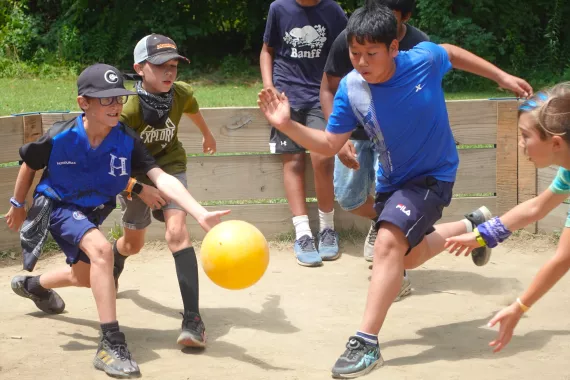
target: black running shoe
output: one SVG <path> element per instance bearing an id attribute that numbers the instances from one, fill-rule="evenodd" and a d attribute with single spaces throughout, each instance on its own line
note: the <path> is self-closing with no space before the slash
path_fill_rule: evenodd
<path id="1" fill-rule="evenodd" d="M 43 311 L 50 314 L 59 314 L 63 312 L 65 308 L 65 303 L 61 297 L 53 290 L 49 288 L 47 295 L 43 296 L 38 296 L 29 292 L 25 286 L 26 280 L 34 276 L 15 276 L 11 282 L 11 288 L 16 294 L 24 298 L 27 298 L 33 301 L 38 308 Z"/>
<path id="2" fill-rule="evenodd" d="M 199 314 L 192 312 L 186 312 L 183 314 L 182 330 L 176 342 L 187 347 L 195 347 L 204 348 L 206 345 L 206 339 L 205 326 Z"/>
<path id="3" fill-rule="evenodd" d="M 377 365 L 381 366 L 383 363 L 383 359 L 380 352 L 379 346 L 367 343 L 365 340 L 357 336 L 351 336 L 346 346 L 346 350 L 337 361 L 332 369 L 332 378 L 354 378 L 365 375 L 374 369 Z"/>
<path id="4" fill-rule="evenodd" d="M 140 377 L 140 370 L 137 363 L 133 360 L 127 346 L 125 336 L 120 330 L 103 335 L 93 362 L 96 369 L 103 371 L 109 376 L 122 378 Z"/>
<path id="5" fill-rule="evenodd" d="M 483 223 L 491 219 L 492 215 L 490 211 L 484 205 L 478 209 L 470 213 L 465 215 L 466 219 L 472 223 L 474 228 Z M 488 247 L 480 247 L 472 250 L 471 256 L 474 263 L 478 266 L 483 266 L 487 264 L 491 256 L 492 249 Z"/>

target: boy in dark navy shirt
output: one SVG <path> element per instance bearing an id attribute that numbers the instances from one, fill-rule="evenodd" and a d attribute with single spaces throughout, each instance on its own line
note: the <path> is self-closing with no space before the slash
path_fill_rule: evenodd
<path id="1" fill-rule="evenodd" d="M 451 202 L 459 159 L 449 122 L 442 85 L 443 76 L 453 68 L 464 70 L 493 80 L 500 86 L 522 97 L 532 95 L 532 88 L 527 82 L 506 73 L 490 63 L 456 46 L 422 42 L 409 51 L 399 52 L 398 47 L 396 18 L 391 10 L 383 5 L 372 9 L 364 7 L 355 11 L 348 22 L 347 29 L 351 60 L 355 69 L 341 80 L 325 132 L 309 129 L 291 120 L 287 96 L 262 89 L 257 102 L 270 123 L 307 148 L 328 156 L 334 156 L 348 140 L 358 124 L 362 125 L 378 153 L 375 210 L 378 216 L 376 226 L 378 233 L 374 248 L 373 267 L 365 310 L 359 329 L 348 340 L 345 351 L 332 368 L 333 377 L 354 378 L 365 374 L 383 362 L 378 342 L 378 335 L 390 307 L 401 288 L 403 269 L 415 268 L 444 250 L 445 239 L 472 230 L 492 217 L 486 208 L 482 207 L 460 221 L 435 225 L 442 216 L 443 211 Z M 482 266 L 489 261 L 491 249 L 480 247 L 477 251 L 477 263 Z"/>
<path id="2" fill-rule="evenodd" d="M 115 288 L 113 276 L 113 249 L 98 227 L 116 206 L 116 196 L 125 189 L 131 194 L 140 192 L 142 188 L 131 176 L 132 171 L 144 171 L 158 188 L 151 191 L 161 192 L 178 203 L 201 224 L 206 231 L 220 222 L 220 216 L 228 212 L 208 212 L 196 202 L 178 180 L 160 169 L 136 133 L 118 121 L 121 111 L 129 95 L 137 95 L 124 89 L 122 76 L 116 68 L 98 63 L 84 70 L 78 78 L 78 103 L 84 113 L 73 120 L 57 123 L 41 138 L 20 148 L 20 154 L 23 162 L 17 180 L 11 208 L 6 217 L 9 228 L 18 230 L 26 218 L 25 199 L 37 170 L 45 170 L 34 194 L 34 203 L 21 230 L 25 269 L 32 271 L 49 231 L 66 256 L 68 266 L 37 276 L 15 276 L 10 284 L 16 294 L 32 300 L 41 311 L 55 314 L 63 312 L 66 304 L 53 289 L 70 286 L 91 287 L 101 322 L 102 337 L 93 363 L 96 368 L 112 376 L 127 377 L 140 374 L 138 365 L 132 358 L 117 320 Z"/>
<path id="3" fill-rule="evenodd" d="M 347 22 L 346 15 L 337 3 L 332 0 L 277 0 L 271 3 L 263 39 L 264 43 L 260 56 L 260 67 L 265 89 L 271 88 L 287 93 L 291 101 L 291 113 L 293 118 L 310 128 L 324 130 L 326 124 L 319 102 L 319 94 L 320 82 L 329 50 L 334 40 L 344 28 Z M 296 236 L 294 246 L 294 251 L 298 264 L 305 266 L 321 266 L 323 260 L 333 260 L 339 257 L 338 236 L 334 229 L 334 196 L 333 179 L 334 159 L 311 152 L 311 159 L 314 171 L 315 186 L 319 211 L 319 231 L 316 243 L 309 225 L 305 189 L 305 155 L 306 149 L 277 129 L 272 127 L 269 144 L 271 153 L 279 153 L 282 158 L 286 196 L 292 213 Z"/>

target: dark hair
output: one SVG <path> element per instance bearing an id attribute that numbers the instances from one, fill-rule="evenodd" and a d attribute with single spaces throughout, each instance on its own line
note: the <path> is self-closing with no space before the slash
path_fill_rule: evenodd
<path id="1" fill-rule="evenodd" d="M 380 4 L 374 7 L 366 6 L 358 9 L 351 15 L 346 28 L 348 44 L 354 39 L 360 44 L 364 44 L 366 41 L 370 43 L 383 43 L 388 47 L 397 37 L 397 21 L 392 11 L 384 5 Z"/>
<path id="2" fill-rule="evenodd" d="M 402 17 L 406 17 L 412 13 L 415 7 L 416 0 L 365 0 L 365 7 L 373 8 L 379 5 L 383 5 L 387 6 L 390 10 L 401 11 Z"/>
<path id="3" fill-rule="evenodd" d="M 519 117 L 524 113 L 528 113 L 532 115 L 536 122 L 536 127 L 542 140 L 544 140 L 549 136 L 561 136 L 570 144 L 570 82 L 563 82 L 535 94 L 520 106 L 518 112 Z"/>

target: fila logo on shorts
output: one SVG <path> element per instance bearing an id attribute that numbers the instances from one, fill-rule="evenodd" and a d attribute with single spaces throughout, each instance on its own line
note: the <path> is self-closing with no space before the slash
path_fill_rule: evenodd
<path id="1" fill-rule="evenodd" d="M 402 212 L 408 216 L 410 216 L 411 213 L 410 210 L 407 209 L 405 205 L 401 204 L 398 204 L 396 207 L 396 208 L 401 210 Z"/>

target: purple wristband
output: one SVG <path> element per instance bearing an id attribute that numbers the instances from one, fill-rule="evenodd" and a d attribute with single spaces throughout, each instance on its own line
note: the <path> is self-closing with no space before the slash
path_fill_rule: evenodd
<path id="1" fill-rule="evenodd" d="M 481 236 L 486 242 L 488 247 L 493 248 L 497 246 L 500 243 L 504 241 L 512 234 L 502 223 L 499 218 L 500 217 L 496 217 L 476 227 L 477 228 Z"/>

